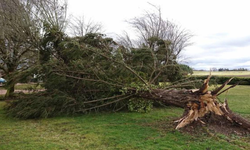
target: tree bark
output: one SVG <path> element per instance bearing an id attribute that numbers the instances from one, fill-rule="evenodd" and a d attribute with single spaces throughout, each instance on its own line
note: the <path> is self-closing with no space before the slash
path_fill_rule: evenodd
<path id="1" fill-rule="evenodd" d="M 179 129 L 188 125 L 195 121 L 199 121 L 205 125 L 204 118 L 208 116 L 212 117 L 213 116 L 222 116 L 228 120 L 232 123 L 242 127 L 250 131 L 250 122 L 247 120 L 235 114 L 230 110 L 226 99 L 224 103 L 220 103 L 217 99 L 217 96 L 221 94 L 231 88 L 237 85 L 237 84 L 231 86 L 222 91 L 221 91 L 232 79 L 232 78 L 226 82 L 218 88 L 213 91 L 208 91 L 208 84 L 211 76 L 209 76 L 204 82 L 201 88 L 196 90 L 188 90 L 184 89 L 180 90 L 170 90 L 158 89 L 154 89 L 149 92 L 144 92 L 139 94 L 139 97 L 149 99 L 163 103 L 167 105 L 172 105 L 180 107 L 185 109 L 183 115 L 180 119 L 176 121 L 178 123 L 175 129 Z M 214 115 L 208 115 L 212 113 Z"/>
<path id="2" fill-rule="evenodd" d="M 12 96 L 14 92 L 15 88 L 14 90 L 14 85 L 12 85 L 6 89 L 8 90 L 7 91 L 5 95 L 5 98 L 8 98 Z"/>

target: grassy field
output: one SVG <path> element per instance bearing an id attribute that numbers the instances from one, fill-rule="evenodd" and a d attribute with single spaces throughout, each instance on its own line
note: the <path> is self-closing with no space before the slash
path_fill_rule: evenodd
<path id="1" fill-rule="evenodd" d="M 228 76 L 243 77 L 250 77 L 250 71 L 214 71 L 210 74 L 218 76 Z M 208 71 L 194 71 L 193 75 L 208 75 L 211 73 Z"/>
<path id="2" fill-rule="evenodd" d="M 239 85 L 232 89 L 231 89 L 227 92 L 226 92 L 220 96 L 219 95 L 219 100 L 222 101 L 224 101 L 226 98 L 228 101 L 229 106 L 232 110 L 233 111 L 246 117 L 250 120 L 250 91 L 250 86 Z M 227 85 L 226 87 L 228 87 Z M 212 86 L 211 88 L 213 88 Z"/>
<path id="3" fill-rule="evenodd" d="M 40 85 L 27 83 L 23 83 L 21 84 L 19 83 L 15 85 L 15 90 L 28 90 L 37 89 L 41 89 L 44 88 Z M 4 90 L 4 87 L 0 87 L 0 90 Z"/>
<path id="4" fill-rule="evenodd" d="M 225 149 L 229 150 L 242 149 L 250 149 L 250 141 L 249 137 L 241 137 L 234 135 L 228 137 L 224 135 L 217 134 L 214 136 L 204 133 L 191 134 L 181 131 L 175 131 L 173 121 L 182 115 L 183 110 L 175 107 L 158 108 L 148 113 L 132 113 L 126 112 L 93 114 L 71 117 L 62 117 L 34 120 L 21 120 L 5 117 L 3 109 L 4 102 L 0 102 L 0 150 L 17 150 L 21 149 L 30 150 L 42 150 L 47 149 L 51 150 L 64 149 L 76 150 L 85 149 L 90 150 L 97 149 L 104 150 L 123 149 L 132 150 L 161 149 L 200 150 Z M 250 86 L 239 86 L 220 96 L 221 101 L 227 98 L 232 110 L 250 119 L 250 92 Z"/>

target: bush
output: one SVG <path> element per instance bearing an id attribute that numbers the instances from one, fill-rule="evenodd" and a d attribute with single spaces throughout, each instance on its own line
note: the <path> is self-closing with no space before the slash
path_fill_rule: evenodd
<path id="1" fill-rule="evenodd" d="M 12 101 L 8 103 L 5 107 L 5 109 L 9 111 L 7 111 L 7 115 L 10 116 L 17 118 L 25 119 L 42 118 L 46 118 L 59 115 L 66 114 L 73 114 L 75 109 L 75 100 L 70 97 L 67 95 L 61 92 L 54 92 L 52 93 L 42 92 L 40 93 L 26 95 L 22 98 L 19 100 Z"/>
<path id="2" fill-rule="evenodd" d="M 141 98 L 133 98 L 129 100 L 128 107 L 129 111 L 143 113 L 143 112 L 147 112 L 151 111 L 153 106 L 153 102 L 150 100 L 145 99 Z"/>
<path id="3" fill-rule="evenodd" d="M 229 85 L 233 85 L 234 84 L 239 83 L 239 85 L 250 85 L 250 78 L 243 78 L 235 77 L 229 84 Z M 210 84 L 211 83 L 223 84 L 224 83 L 231 78 L 233 77 L 217 76 L 212 76 L 210 80 L 211 80 Z M 190 79 L 192 80 L 199 79 L 203 80 L 207 79 L 207 76 L 191 76 Z"/>

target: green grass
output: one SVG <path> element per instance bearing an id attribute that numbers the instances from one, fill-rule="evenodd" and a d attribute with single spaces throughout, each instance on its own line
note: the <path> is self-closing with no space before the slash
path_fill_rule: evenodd
<path id="1" fill-rule="evenodd" d="M 204 133 L 191 135 L 174 129 L 173 121 L 182 115 L 183 110 L 179 108 L 171 107 L 156 109 L 148 113 L 129 113 L 129 112 L 89 114 L 80 116 L 70 117 L 62 117 L 34 120 L 21 120 L 5 117 L 3 109 L 4 102 L 0 102 L 0 150 L 8 150 L 6 149 L 17 150 L 21 149 L 30 150 L 41 150 L 48 149 L 52 150 L 63 149 L 78 150 L 85 149 L 90 150 L 95 149 L 106 150 L 121 149 L 134 150 L 171 149 L 181 150 L 185 149 L 189 150 L 218 149 L 250 149 L 250 142 L 249 138 L 244 138 L 236 136 L 227 137 L 223 135 L 219 135 L 212 137 Z M 220 96 L 221 101 L 222 99 L 227 98 L 230 106 L 234 111 L 241 114 L 250 119 L 250 92 L 250 86 L 239 86 Z"/>
<path id="2" fill-rule="evenodd" d="M 19 84 L 15 85 L 15 89 L 18 90 L 24 90 L 35 89 L 33 88 L 37 89 L 41 89 L 44 88 L 40 85 L 34 84 L 25 83 L 21 83 L 23 84 Z"/>
<path id="3" fill-rule="evenodd" d="M 235 76 L 235 77 L 239 76 L 240 78 L 240 76 L 245 77 L 250 77 L 250 71 L 215 71 L 211 72 L 211 74 L 214 76 Z M 203 75 L 209 75 L 210 73 L 209 71 L 194 71 L 193 75 L 198 75 L 196 76 Z"/>
<path id="4" fill-rule="evenodd" d="M 224 93 L 221 95 L 219 97 L 221 101 L 225 101 L 223 100 L 226 99 L 228 100 L 229 107 L 235 112 L 249 117 L 249 121 L 250 119 L 250 86 L 247 86 L 239 85 L 234 88 L 230 89 L 228 92 Z M 227 85 L 226 87 L 228 87 Z"/>
<path id="5" fill-rule="evenodd" d="M 20 84 L 16 84 L 15 86 L 15 90 L 30 90 L 35 89 L 40 90 L 38 89 L 42 89 L 44 88 L 40 85 L 27 83 L 24 83 Z M 2 86 L 1 88 L 0 86 L 0 90 L 4 90 L 6 89 Z"/>

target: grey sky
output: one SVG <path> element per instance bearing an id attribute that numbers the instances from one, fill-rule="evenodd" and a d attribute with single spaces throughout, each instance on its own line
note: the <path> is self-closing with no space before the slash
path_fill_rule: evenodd
<path id="1" fill-rule="evenodd" d="M 68 0 L 69 6 L 69 13 L 78 16 L 83 15 L 87 18 L 97 22 L 101 22 L 104 26 L 105 32 L 111 36 L 117 34 L 121 34 L 124 30 L 133 35 L 130 26 L 124 21 L 140 15 L 146 10 L 152 9 L 148 2 L 161 7 L 163 17 L 164 17 L 174 22 L 184 28 L 191 31 L 194 36 L 192 39 L 193 45 L 186 48 L 182 55 L 185 59 L 185 63 L 196 69 L 207 69 L 215 67 L 218 68 L 228 68 L 232 69 L 242 67 L 250 69 L 250 21 L 249 17 L 250 11 L 249 7 L 250 5 L 250 0 L 104 0 Z"/>

